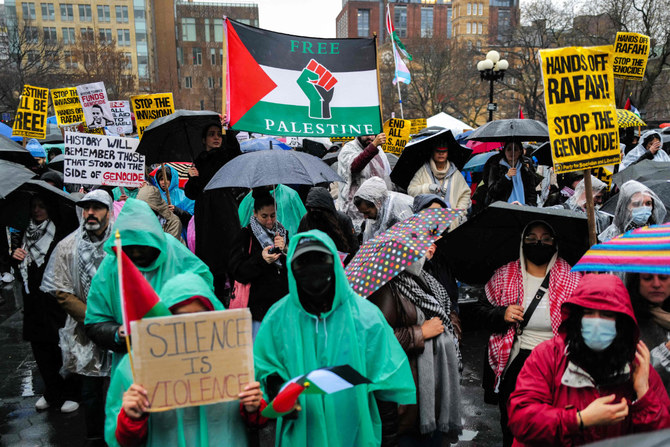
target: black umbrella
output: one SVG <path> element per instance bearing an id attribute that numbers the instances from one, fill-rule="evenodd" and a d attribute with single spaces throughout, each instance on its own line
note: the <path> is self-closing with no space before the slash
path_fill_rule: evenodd
<path id="1" fill-rule="evenodd" d="M 644 160 L 640 162 L 630 165 L 624 169 L 613 175 L 613 180 L 616 185 L 620 186 L 630 180 L 636 180 L 642 183 L 652 180 L 665 180 L 670 179 L 670 162 L 658 162 L 650 160 Z"/>
<path id="2" fill-rule="evenodd" d="M 529 222 L 542 219 L 552 226 L 556 233 L 559 255 L 571 264 L 575 264 L 589 248 L 587 218 L 585 214 L 569 210 L 513 205 L 503 202 L 496 202 L 439 240 L 437 244 L 440 249 L 449 254 L 448 258 L 456 278 L 467 284 L 484 284 L 490 279 L 496 269 L 507 263 L 519 258 L 522 231 Z"/>
<path id="3" fill-rule="evenodd" d="M 302 149 L 298 149 L 299 151 L 304 152 L 322 159 L 327 153 L 327 149 L 325 145 L 321 142 L 312 140 L 305 137 L 302 142 Z"/>
<path id="4" fill-rule="evenodd" d="M 343 181 L 341 177 L 329 166 L 320 159 L 303 152 L 276 150 L 272 151 L 261 151 L 246 153 L 236 157 L 221 168 L 217 172 L 206 186 L 204 190 L 209 190 L 228 187 L 241 187 L 252 188 L 262 186 L 282 184 L 302 184 L 313 185 L 326 182 Z"/>
<path id="5" fill-rule="evenodd" d="M 3 175 L 0 175 L 0 199 L 4 199 L 23 184 L 37 176 L 32 170 L 31 170 L 22 165 L 4 160 L 0 160 L 0 171 Z"/>
<path id="6" fill-rule="evenodd" d="M 64 139 L 63 134 L 58 125 L 51 123 L 47 123 L 46 135 L 44 139 L 38 139 L 37 141 L 41 143 L 63 143 Z"/>
<path id="7" fill-rule="evenodd" d="M 503 142 L 546 141 L 550 140 L 547 125 L 539 121 L 528 119 L 504 119 L 489 122 L 472 132 L 467 139 L 469 140 L 497 142 Z"/>
<path id="8" fill-rule="evenodd" d="M 530 153 L 530 157 L 536 159 L 539 165 L 548 166 L 553 166 L 553 159 L 552 161 L 550 142 L 545 142 L 535 149 Z"/>
<path id="9" fill-rule="evenodd" d="M 459 170 L 462 169 L 471 154 L 472 150 L 459 145 L 454 138 L 450 129 L 444 129 L 434 134 L 413 139 L 408 142 L 391 173 L 390 178 L 396 185 L 405 190 L 418 170 L 431 158 L 434 148 L 445 145 L 448 149 L 448 160 L 456 165 Z"/>
<path id="10" fill-rule="evenodd" d="M 78 228 L 79 222 L 76 212 L 76 202 L 69 194 L 41 180 L 28 180 L 7 196 L 0 206 L 0 223 L 17 229 L 24 230 L 28 227 L 31 215 L 30 200 L 33 196 L 38 195 L 43 198 L 49 212 L 49 216 L 55 223 L 59 231 L 63 234 L 68 234 Z"/>
<path id="11" fill-rule="evenodd" d="M 48 167 L 61 173 L 65 172 L 64 171 L 64 154 L 60 154 L 56 156 L 48 163 Z"/>
<path id="12" fill-rule="evenodd" d="M 639 447 L 665 447 L 670 445 L 670 429 L 666 429 L 649 432 L 634 434 L 626 436 L 620 436 L 613 438 L 606 439 L 601 441 L 587 444 L 585 447 L 628 447 L 632 446 Z"/>
<path id="13" fill-rule="evenodd" d="M 659 198 L 663 203 L 667 210 L 670 210 L 670 180 L 653 180 L 642 183 L 652 190 Z M 601 211 L 614 215 L 619 196 L 619 192 L 610 198 L 602 207 L 600 210 Z"/>
<path id="14" fill-rule="evenodd" d="M 27 167 L 32 167 L 37 165 L 37 162 L 30 152 L 18 143 L 0 134 L 0 160 L 4 160 L 20 164 Z"/>
<path id="15" fill-rule="evenodd" d="M 165 162 L 193 162 L 199 153 L 203 151 L 202 134 L 203 130 L 211 125 L 220 125 L 221 121 L 218 113 L 210 111 L 177 110 L 175 113 L 156 119 L 145 129 L 137 149 L 138 153 L 145 155 L 145 164 L 150 165 Z"/>
<path id="16" fill-rule="evenodd" d="M 336 162 L 337 162 L 339 154 L 341 150 L 341 148 L 333 152 L 329 152 L 322 157 L 322 161 L 323 161 L 330 166 L 331 166 Z"/>

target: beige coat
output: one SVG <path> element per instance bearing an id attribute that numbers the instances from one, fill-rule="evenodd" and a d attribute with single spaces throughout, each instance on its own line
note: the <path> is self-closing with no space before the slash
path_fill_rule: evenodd
<path id="1" fill-rule="evenodd" d="M 466 182 L 463 176 L 460 172 L 456 172 L 448 178 L 447 182 L 451 182 L 451 186 L 448 201 L 452 209 L 462 209 L 467 210 L 471 205 L 471 191 Z M 408 186 L 408 194 L 414 197 L 420 194 L 430 194 L 429 186 L 434 183 L 433 178 L 426 165 L 424 165 L 418 170 Z M 447 187 L 446 182 L 441 187 Z"/>

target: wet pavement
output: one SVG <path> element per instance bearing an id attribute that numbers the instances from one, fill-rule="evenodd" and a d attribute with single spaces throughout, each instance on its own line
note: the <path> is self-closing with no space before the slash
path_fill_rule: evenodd
<path id="1" fill-rule="evenodd" d="M 4 302 L 0 299 L 0 390 L 0 446 L 16 447 L 41 446 L 76 447 L 86 445 L 84 416 L 81 408 L 70 414 L 61 414 L 58 408 L 37 412 L 34 405 L 42 393 L 43 387 L 29 344 L 21 339 L 22 322 L 20 285 L 16 284 L 0 288 Z M 477 327 L 477 322 L 471 311 L 471 301 L 466 298 L 465 303 L 461 304 L 461 310 L 465 332 L 461 348 L 463 356 L 464 368 L 462 380 L 462 396 L 464 432 L 457 445 L 467 447 L 492 447 L 501 445 L 498 407 L 484 404 L 481 383 L 482 364 L 487 337 L 483 330 Z"/>

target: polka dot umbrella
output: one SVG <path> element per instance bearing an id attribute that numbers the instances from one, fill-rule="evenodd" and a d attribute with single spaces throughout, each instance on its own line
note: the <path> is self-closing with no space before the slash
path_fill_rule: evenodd
<path id="1" fill-rule="evenodd" d="M 353 289 L 361 296 L 367 297 L 373 293 L 401 272 L 424 256 L 427 250 L 433 243 L 463 211 L 459 210 L 439 209 L 426 209 L 401 222 L 397 223 L 385 232 L 362 245 L 355 256 L 348 265 L 345 272 Z"/>

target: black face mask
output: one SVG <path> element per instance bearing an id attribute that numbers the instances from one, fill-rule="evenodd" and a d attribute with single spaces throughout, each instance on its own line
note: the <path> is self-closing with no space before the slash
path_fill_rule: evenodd
<path id="1" fill-rule="evenodd" d="M 333 257 L 316 252 L 305 254 L 292 263 L 292 270 L 298 289 L 299 299 L 303 307 L 307 312 L 318 315 L 331 309 L 334 298 L 334 286 L 335 282 L 333 264 Z"/>
<path id="2" fill-rule="evenodd" d="M 523 253 L 525 258 L 529 261 L 536 265 L 541 266 L 547 264 L 555 253 L 556 249 L 554 245 L 546 245 L 539 242 L 535 244 L 523 244 Z"/>

